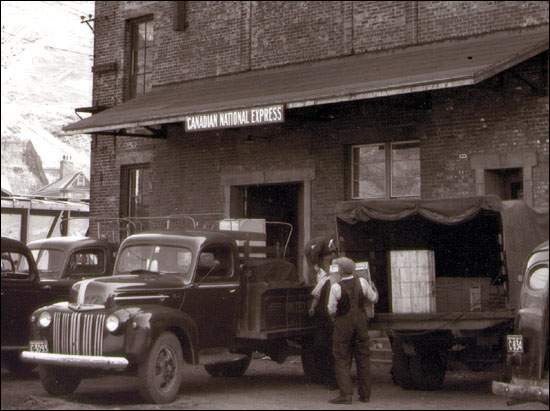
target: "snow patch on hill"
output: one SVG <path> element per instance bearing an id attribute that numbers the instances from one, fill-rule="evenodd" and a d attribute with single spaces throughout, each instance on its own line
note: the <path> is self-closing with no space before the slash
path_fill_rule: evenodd
<path id="1" fill-rule="evenodd" d="M 27 143 L 31 142 L 41 161 L 41 167 L 51 168 L 58 167 L 63 155 L 69 155 L 77 168 L 89 174 L 89 136 L 62 137 L 61 127 L 78 119 L 73 108 L 91 105 L 93 50 L 93 32 L 79 21 L 81 15 L 93 14 L 93 1 L 1 1 L 2 44 L 1 61 L 1 86 L 2 90 L 1 109 L 2 159 L 10 157 L 10 153 L 4 153 L 4 148 L 17 151 L 11 157 L 18 158 L 29 152 Z M 2 185 L 7 184 L 21 194 L 32 192 L 31 187 L 44 178 L 44 171 L 27 169 L 18 173 L 8 170 L 9 165 L 2 161 Z M 21 176 L 17 182 L 12 181 L 15 175 Z M 4 145 L 4 141 L 10 141 L 10 145 Z M 17 167 L 29 167 L 24 164 Z"/>

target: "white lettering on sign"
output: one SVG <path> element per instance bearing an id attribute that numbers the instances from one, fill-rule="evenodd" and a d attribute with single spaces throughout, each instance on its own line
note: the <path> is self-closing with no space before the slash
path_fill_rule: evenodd
<path id="1" fill-rule="evenodd" d="M 185 131 L 197 131 L 224 128 L 241 127 L 266 124 L 275 123 L 279 123 L 284 121 L 284 105 L 271 106 L 214 113 L 192 115 L 187 117 L 185 121 Z"/>

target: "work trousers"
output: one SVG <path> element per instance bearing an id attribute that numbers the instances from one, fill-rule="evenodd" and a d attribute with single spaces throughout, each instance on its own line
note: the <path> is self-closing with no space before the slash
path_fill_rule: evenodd
<path id="1" fill-rule="evenodd" d="M 362 312 L 355 311 L 339 317 L 335 319 L 333 335 L 333 350 L 335 365 L 335 370 L 337 383 L 342 397 L 351 397 L 353 393 L 353 385 L 351 373 L 352 360 L 354 356 L 356 362 L 358 390 L 359 396 L 366 399 L 370 399 L 371 389 L 369 370 L 369 360 L 370 354 L 366 315 Z"/>
<path id="2" fill-rule="evenodd" d="M 334 365 L 334 361 L 332 345 L 333 329 L 331 321 L 328 318 L 318 319 L 314 340 L 314 348 L 316 355 L 322 374 L 323 383 L 331 385 L 335 383 Z"/>

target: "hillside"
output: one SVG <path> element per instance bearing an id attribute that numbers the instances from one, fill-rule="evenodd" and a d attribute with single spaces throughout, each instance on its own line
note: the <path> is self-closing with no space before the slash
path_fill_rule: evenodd
<path id="1" fill-rule="evenodd" d="M 40 186 L 46 177 L 42 168 L 57 168 L 63 155 L 69 155 L 77 168 L 89 174 L 89 136 L 62 137 L 61 126 L 79 119 L 74 112 L 74 107 L 91 106 L 93 37 L 92 31 L 79 21 L 81 15 L 93 14 L 93 2 L 47 1 L 1 1 L 1 88 L 2 186 L 7 185 L 17 194 L 31 193 Z"/>

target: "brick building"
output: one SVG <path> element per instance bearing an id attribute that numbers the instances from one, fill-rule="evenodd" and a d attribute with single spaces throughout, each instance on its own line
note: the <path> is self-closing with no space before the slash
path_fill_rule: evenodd
<path id="1" fill-rule="evenodd" d="M 506 199 L 522 198 L 537 209 L 548 210 L 548 2 L 380 2 L 364 1 L 290 2 L 214 2 L 97 1 L 95 15 L 94 89 L 93 116 L 68 127 L 68 131 L 93 133 L 91 175 L 91 213 L 94 217 L 153 216 L 187 213 L 239 217 L 259 217 L 290 222 L 296 226 L 292 241 L 293 257 L 301 262 L 301 248 L 309 238 L 333 231 L 336 202 L 354 198 L 439 198 L 494 194 Z M 265 106 L 284 110 L 284 122 L 276 117 L 249 127 L 224 127 L 217 121 L 196 114 L 236 112 Z M 209 130 L 188 131 L 192 119 Z"/>

